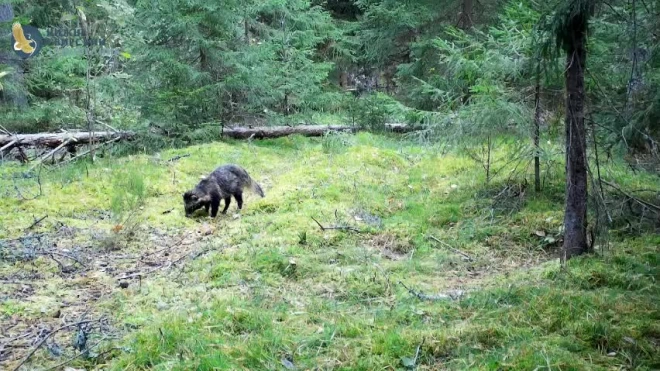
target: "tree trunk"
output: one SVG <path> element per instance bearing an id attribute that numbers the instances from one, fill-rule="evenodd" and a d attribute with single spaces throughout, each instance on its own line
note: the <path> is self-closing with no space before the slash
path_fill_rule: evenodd
<path id="1" fill-rule="evenodd" d="M 283 107 L 284 115 L 287 116 L 290 114 L 289 107 L 289 95 L 288 91 L 285 91 L 283 103 Z"/>
<path id="2" fill-rule="evenodd" d="M 277 138 L 292 135 L 301 135 L 310 137 L 321 136 L 330 131 L 339 132 L 352 132 L 356 131 L 353 127 L 345 125 L 300 125 L 296 126 L 274 126 L 252 127 L 234 127 L 236 128 L 223 127 L 222 136 L 237 139 L 246 139 L 251 138 L 256 139 Z M 420 129 L 419 127 L 415 127 L 404 124 L 386 124 L 387 130 L 394 133 L 405 133 Z"/>
<path id="3" fill-rule="evenodd" d="M 491 158 L 492 146 L 491 135 L 488 135 L 487 142 L 487 153 L 486 174 L 486 183 L 489 184 L 491 175 L 490 173 L 491 167 Z"/>
<path id="4" fill-rule="evenodd" d="M 208 60 L 207 55 L 203 47 L 200 46 L 199 49 L 200 67 L 201 71 L 206 72 L 208 71 Z"/>
<path id="5" fill-rule="evenodd" d="M 78 8 L 79 21 L 84 39 L 86 62 L 86 107 L 85 107 L 88 129 L 91 147 L 90 157 L 93 164 L 95 158 L 94 137 L 93 127 L 95 122 L 95 117 L 94 113 L 95 109 L 95 103 L 91 91 L 92 76 L 91 75 L 91 52 L 90 37 L 92 36 L 90 32 L 86 16 L 81 8 Z"/>
<path id="6" fill-rule="evenodd" d="M 567 260 L 574 256 L 580 255 L 588 251 L 587 238 L 587 199 L 588 195 L 587 182 L 586 133 L 584 119 L 584 100 L 585 96 L 584 77 L 587 56 L 586 47 L 586 38 L 587 24 L 586 20 L 577 18 L 570 23 L 572 39 L 566 50 L 567 56 L 565 77 L 567 93 L 566 102 L 566 196 L 564 228 L 563 258 Z"/>
<path id="7" fill-rule="evenodd" d="M 462 6 L 462 10 L 459 19 L 459 27 L 465 30 L 472 28 L 473 24 L 472 16 L 474 7 L 473 0 L 463 0 Z"/>
<path id="8" fill-rule="evenodd" d="M 250 45 L 249 26 L 247 14 L 244 19 L 244 31 L 245 41 L 247 45 Z"/>
<path id="9" fill-rule="evenodd" d="M 348 76 L 345 70 L 342 69 L 340 73 L 339 79 L 339 83 L 340 87 L 344 88 L 344 89 L 348 88 Z"/>
<path id="10" fill-rule="evenodd" d="M 534 166 L 535 186 L 535 190 L 537 193 L 541 191 L 540 168 L 540 160 L 539 156 L 540 148 L 540 118 L 541 114 L 540 97 L 540 61 L 537 61 L 536 76 L 535 99 L 534 133 L 534 138 L 533 136 L 535 154 L 534 155 Z"/>

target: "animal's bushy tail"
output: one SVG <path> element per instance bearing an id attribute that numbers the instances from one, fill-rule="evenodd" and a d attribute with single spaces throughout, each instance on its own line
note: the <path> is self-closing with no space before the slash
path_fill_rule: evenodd
<path id="1" fill-rule="evenodd" d="M 258 183 L 251 179 L 250 180 L 250 186 L 251 190 L 261 196 L 262 198 L 266 196 L 265 195 L 262 189 Z"/>
<path id="2" fill-rule="evenodd" d="M 265 195 L 262 189 L 258 183 L 254 181 L 246 170 L 239 166 L 235 165 L 235 173 L 241 178 L 243 186 L 247 185 L 252 191 L 259 195 L 263 198 Z"/>

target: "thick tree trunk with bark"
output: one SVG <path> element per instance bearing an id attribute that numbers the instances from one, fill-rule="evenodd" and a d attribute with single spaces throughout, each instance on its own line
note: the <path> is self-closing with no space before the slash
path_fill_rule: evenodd
<path id="1" fill-rule="evenodd" d="M 588 252 L 587 235 L 587 199 L 588 195 L 587 184 L 587 170 L 586 135 L 584 115 L 584 102 L 585 98 L 584 77 L 587 55 L 586 46 L 587 16 L 581 17 L 574 17 L 570 24 L 572 39 L 566 50 L 567 56 L 565 77 L 567 94 L 566 101 L 566 197 L 564 227 L 563 257 L 567 259 Z"/>

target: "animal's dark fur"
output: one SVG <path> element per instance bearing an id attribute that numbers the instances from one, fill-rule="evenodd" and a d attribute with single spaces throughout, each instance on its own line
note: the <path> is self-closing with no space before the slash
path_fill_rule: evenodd
<path id="1" fill-rule="evenodd" d="M 259 184 L 252 180 L 247 171 L 238 165 L 228 164 L 219 167 L 208 176 L 204 177 L 193 190 L 185 192 L 183 196 L 186 217 L 189 217 L 197 210 L 204 207 L 207 213 L 211 210 L 210 217 L 216 217 L 221 199 L 225 201 L 225 206 L 222 213 L 225 214 L 229 206 L 232 195 L 238 204 L 238 210 L 242 210 L 243 200 L 242 196 L 244 188 L 248 188 L 262 197 L 265 197 L 264 193 Z"/>

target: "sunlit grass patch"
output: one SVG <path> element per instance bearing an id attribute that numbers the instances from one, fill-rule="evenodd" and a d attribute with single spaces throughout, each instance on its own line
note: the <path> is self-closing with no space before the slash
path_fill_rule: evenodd
<path id="1" fill-rule="evenodd" d="M 165 151 L 158 154 L 96 160 L 42 173 L 42 196 L 24 201 L 10 192 L 0 202 L 1 237 L 20 237 L 37 216 L 50 215 L 31 232 L 48 234 L 67 226 L 84 230 L 67 244 L 92 253 L 97 260 L 142 254 L 169 248 L 167 259 L 209 249 L 207 253 L 172 268 L 155 272 L 123 289 L 110 289 L 107 299 L 96 305 L 112 315 L 123 337 L 113 344 L 122 347 L 110 364 L 111 369 L 280 369 L 292 364 L 299 369 L 403 369 L 417 356 L 417 369 L 533 369 L 537 367 L 604 369 L 623 365 L 651 369 L 657 366 L 658 300 L 658 241 L 652 237 L 626 241 L 613 239 L 609 251 L 602 245 L 597 251 L 606 255 L 572 260 L 565 271 L 556 262 L 556 250 L 563 216 L 562 179 L 548 179 L 543 192 L 535 195 L 530 185 L 520 193 L 524 179 L 493 178 L 489 184 L 472 160 L 456 153 L 440 154 L 437 149 L 402 140 L 363 133 L 352 136 L 312 138 L 292 137 L 260 141 L 226 141 Z M 224 162 L 241 164 L 264 189 L 265 199 L 246 191 L 244 208 L 239 216 L 234 200 L 226 216 L 184 218 L 182 193 Z M 55 263 L 44 258 L 30 263 L 0 263 L 0 272 L 8 276 L 39 267 L 50 284 L 24 300 L 9 299 L 0 304 L 0 317 L 36 321 L 41 315 L 36 308 L 57 304 L 61 289 L 69 296 L 81 278 L 63 280 Z M 135 207 L 138 222 L 135 234 L 114 250 L 99 245 L 100 235 L 112 235 L 117 223 L 111 206 L 122 176 L 139 173 L 144 186 L 143 202 Z M 431 295 L 459 289 L 467 293 L 459 300 L 422 301 L 402 286 Z M 113 288 L 118 272 L 97 272 L 84 279 Z M 26 195 L 33 195 L 37 185 L 31 179 L 23 181 Z M 12 178 L 2 177 L 3 187 L 13 191 Z M 92 362 L 78 359 L 72 366 L 89 367 Z M 1 174 L 19 173 L 15 167 L 8 167 Z"/>

